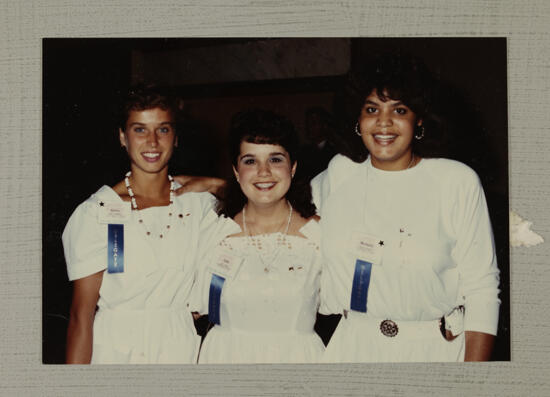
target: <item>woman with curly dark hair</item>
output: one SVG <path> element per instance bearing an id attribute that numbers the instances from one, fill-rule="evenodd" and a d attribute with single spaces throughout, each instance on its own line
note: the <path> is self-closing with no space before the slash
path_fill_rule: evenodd
<path id="1" fill-rule="evenodd" d="M 330 362 L 476 361 L 489 359 L 497 328 L 499 307 L 498 290 L 499 278 L 490 220 L 482 187 L 476 173 L 465 164 L 439 157 L 439 148 L 445 139 L 433 110 L 431 77 L 422 63 L 412 57 L 392 55 L 378 57 L 350 75 L 349 84 L 339 102 L 343 123 L 340 133 L 341 154 L 334 157 L 327 169 L 312 181 L 313 196 L 322 219 L 322 245 L 324 264 L 321 288 L 323 310 L 344 314 L 328 346 L 324 360 Z"/>
<path id="2" fill-rule="evenodd" d="M 219 213 L 234 219 L 240 230 L 222 241 L 206 258 L 195 287 L 193 308 L 202 315 L 207 313 L 214 326 L 208 333 L 201 348 L 199 363 L 265 363 L 318 362 L 325 347 L 313 329 L 319 304 L 319 286 L 321 270 L 319 246 L 319 227 L 308 182 L 294 179 L 298 162 L 296 156 L 298 149 L 297 134 L 290 122 L 278 115 L 268 111 L 254 109 L 237 114 L 232 120 L 229 145 L 235 178 L 228 182 L 224 198 L 219 204 Z"/>

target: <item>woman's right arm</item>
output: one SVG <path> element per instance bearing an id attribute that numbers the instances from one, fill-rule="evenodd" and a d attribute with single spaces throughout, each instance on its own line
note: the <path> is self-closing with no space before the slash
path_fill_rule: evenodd
<path id="1" fill-rule="evenodd" d="M 70 312 L 70 317 L 67 334 L 66 364 L 89 364 L 91 360 L 93 339 L 93 326 L 96 308 L 99 297 L 99 292 L 103 276 L 103 271 L 101 271 L 83 278 L 73 281 L 73 297 Z"/>

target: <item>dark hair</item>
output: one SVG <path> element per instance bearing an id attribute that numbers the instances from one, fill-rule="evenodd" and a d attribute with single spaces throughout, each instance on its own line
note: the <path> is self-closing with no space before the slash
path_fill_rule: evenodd
<path id="1" fill-rule="evenodd" d="M 232 118 L 229 136 L 229 151 L 232 164 L 236 167 L 242 141 L 257 144 L 270 144 L 282 146 L 288 153 L 292 165 L 297 161 L 299 146 L 298 135 L 292 123 L 283 117 L 270 111 L 259 109 L 250 109 L 237 114 Z M 304 218 L 308 218 L 316 214 L 316 208 L 312 201 L 311 189 L 308 181 L 299 177 L 297 172 L 286 195 L 287 199 L 296 211 Z M 229 178 L 223 197 L 218 203 L 217 209 L 219 214 L 233 217 L 242 210 L 248 199 L 242 191 L 240 186 L 234 178 Z"/>
<path id="2" fill-rule="evenodd" d="M 130 87 L 123 97 L 119 105 L 117 124 L 120 129 L 124 131 L 131 111 L 138 111 L 159 108 L 171 112 L 175 125 L 181 105 L 177 98 L 166 89 L 160 88 L 154 85 L 149 85 L 142 84 Z"/>
<path id="3" fill-rule="evenodd" d="M 353 133 L 366 97 L 375 90 L 381 101 L 394 100 L 401 101 L 423 120 L 424 136 L 422 140 L 413 139 L 413 152 L 425 157 L 437 155 L 442 138 L 442 129 L 437 127 L 441 121 L 432 108 L 434 92 L 434 81 L 428 69 L 420 59 L 401 53 L 379 54 L 360 63 L 349 71 L 344 88 L 336 95 L 335 106 L 339 124 L 335 143 L 340 153 L 357 162 L 366 160 L 368 152 L 360 136 Z"/>

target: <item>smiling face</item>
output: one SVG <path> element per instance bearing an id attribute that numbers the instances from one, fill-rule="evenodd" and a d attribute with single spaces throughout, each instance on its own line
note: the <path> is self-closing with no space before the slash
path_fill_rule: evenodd
<path id="1" fill-rule="evenodd" d="M 126 123 L 125 130 L 119 130 L 119 136 L 121 145 L 125 147 L 128 153 L 131 163 L 132 172 L 141 171 L 148 173 L 158 173 L 167 169 L 168 163 L 172 155 L 174 147 L 177 143 L 175 132 L 173 125 L 173 117 L 170 111 L 157 108 L 130 111 Z"/>
<path id="2" fill-rule="evenodd" d="M 248 199 L 249 202 L 259 206 L 268 206 L 279 202 L 285 200 L 285 196 L 290 187 L 292 177 L 296 169 L 296 162 L 292 164 L 288 153 L 281 145 L 265 144 L 257 144 L 246 142 L 241 142 L 240 149 L 240 153 L 237 159 L 236 167 L 232 167 L 243 192 Z"/>
<path id="3" fill-rule="evenodd" d="M 415 127 L 420 126 L 422 122 L 411 109 L 400 101 L 388 98 L 384 101 L 378 97 L 377 92 L 373 91 L 367 96 L 358 121 L 362 139 L 371 156 L 372 165 L 377 168 L 385 170 L 401 170 L 407 168 L 412 158 L 412 143 Z"/>

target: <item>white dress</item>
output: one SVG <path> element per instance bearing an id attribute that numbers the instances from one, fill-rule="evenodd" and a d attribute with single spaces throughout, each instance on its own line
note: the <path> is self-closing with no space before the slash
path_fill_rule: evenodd
<path id="1" fill-rule="evenodd" d="M 211 266 L 220 255 L 228 252 L 239 260 L 240 265 L 234 277 L 227 277 L 223 285 L 219 308 L 220 325 L 215 325 L 208 333 L 200 350 L 199 363 L 308 363 L 320 361 L 325 346 L 313 329 L 319 304 L 319 287 L 321 271 L 319 244 L 319 224 L 311 220 L 299 230 L 307 238 L 296 236 L 284 236 L 280 233 L 254 236 L 256 246 L 252 246 L 249 237 L 230 237 L 223 240 L 204 262 L 193 293 L 195 309 L 202 314 L 207 314 L 209 306 L 209 293 L 212 276 Z M 259 257 L 260 245 L 262 252 L 274 252 L 280 247 L 275 257 Z"/>
<path id="2" fill-rule="evenodd" d="M 124 222 L 123 273 L 109 273 L 107 269 L 107 224 L 99 222 L 100 209 L 125 202 L 110 187 L 104 186 L 78 207 L 70 218 L 63 233 L 63 242 L 69 280 L 79 279 L 104 270 L 93 328 L 93 344 L 92 363 L 195 363 L 201 339 L 196 332 L 188 304 L 191 287 L 194 279 L 196 262 L 201 252 L 206 251 L 209 243 L 216 244 L 233 229 L 223 229 L 227 224 L 212 211 L 213 197 L 207 193 L 187 193 L 176 197 L 171 209 L 173 213 L 170 230 L 166 231 L 169 207 L 150 207 L 139 212 L 152 236 L 147 236 L 145 227 L 138 223 L 137 211 L 131 211 L 130 218 Z M 162 239 L 157 236 L 163 228 L 165 232 Z"/>
<path id="3" fill-rule="evenodd" d="M 373 167 L 369 159 L 360 165 L 338 154 L 331 162 L 328 168 L 312 181 L 314 199 L 322 220 L 322 246 L 324 265 L 321 287 L 321 313 L 345 313 L 327 348 L 326 361 L 334 362 L 403 361 L 461 361 L 464 354 L 464 336 L 460 329 L 496 334 L 499 308 L 498 289 L 499 278 L 492 232 L 483 190 L 476 173 L 462 163 L 445 159 L 424 159 L 413 168 L 401 171 L 384 171 Z M 357 254 L 352 244 L 354 232 L 370 236 L 380 257 L 372 265 L 365 312 L 351 309 Z M 457 316 L 452 324 L 460 335 L 452 342 L 445 340 L 439 331 L 439 319 L 460 305 L 465 307 L 465 316 Z M 393 337 L 382 334 L 380 324 L 387 319 L 394 321 L 400 331 Z"/>

